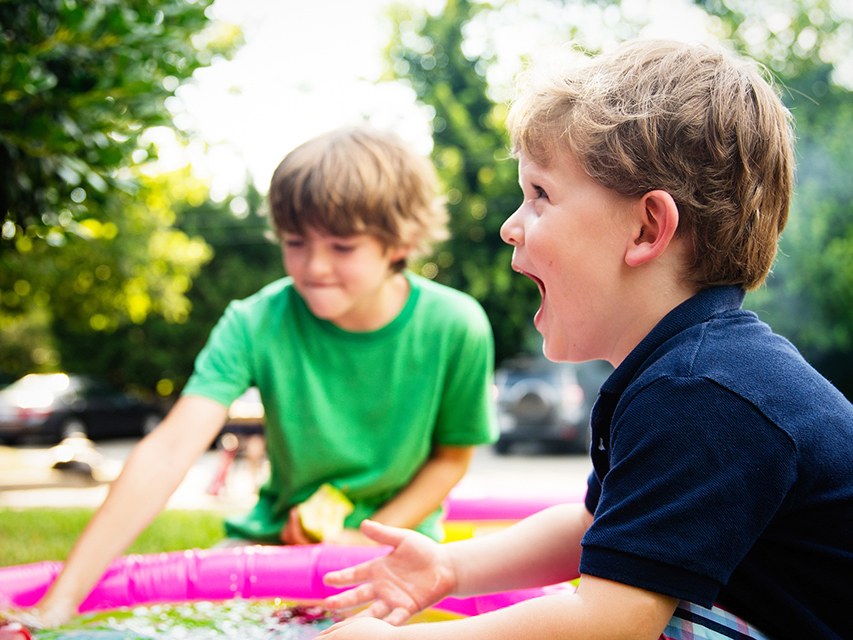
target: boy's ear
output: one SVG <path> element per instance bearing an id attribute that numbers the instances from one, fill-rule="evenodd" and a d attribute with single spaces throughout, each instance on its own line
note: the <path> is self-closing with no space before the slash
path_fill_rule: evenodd
<path id="1" fill-rule="evenodd" d="M 407 246 L 401 246 L 397 247 L 389 247 L 388 254 L 390 259 L 391 265 L 405 259 L 411 251 L 413 247 Z"/>
<path id="2" fill-rule="evenodd" d="M 634 203 L 635 213 L 634 221 L 635 230 L 626 250 L 625 260 L 628 265 L 633 267 L 642 265 L 659 257 L 669 246 L 677 228 L 679 220 L 679 214 L 677 206 L 673 198 L 668 192 L 661 190 L 654 190 L 645 194 Z"/>

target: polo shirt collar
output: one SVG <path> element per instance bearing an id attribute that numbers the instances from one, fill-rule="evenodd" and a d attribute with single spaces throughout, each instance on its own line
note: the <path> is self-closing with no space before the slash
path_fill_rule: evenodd
<path id="1" fill-rule="evenodd" d="M 733 285 L 708 288 L 703 290 L 670 311 L 632 351 L 610 376 L 601 387 L 601 392 L 621 395 L 657 348 L 679 333 L 691 327 L 702 323 L 719 314 L 739 309 L 743 303 L 745 292 L 742 288 Z"/>

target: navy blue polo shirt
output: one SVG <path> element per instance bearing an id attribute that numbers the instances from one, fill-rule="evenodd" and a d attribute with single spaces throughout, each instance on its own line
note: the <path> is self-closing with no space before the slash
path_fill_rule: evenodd
<path id="1" fill-rule="evenodd" d="M 777 335 L 752 312 L 741 310 L 744 294 L 737 286 L 706 289 L 671 311 L 627 357 L 604 384 L 592 413 L 592 472 L 586 504 L 595 517 L 582 542 L 581 572 L 708 606 L 717 603 L 777 638 L 853 638 L 853 405 L 809 365 L 789 341 Z"/>

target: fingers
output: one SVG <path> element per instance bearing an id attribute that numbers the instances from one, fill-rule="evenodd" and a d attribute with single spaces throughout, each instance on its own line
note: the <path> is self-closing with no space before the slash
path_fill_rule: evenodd
<path id="1" fill-rule="evenodd" d="M 369 577 L 370 567 L 376 560 L 371 560 L 355 566 L 336 571 L 327 572 L 323 577 L 324 584 L 341 587 L 354 585 L 366 581 Z"/>
<path id="2" fill-rule="evenodd" d="M 394 626 L 399 626 L 406 622 L 411 616 L 412 612 L 402 607 L 396 607 L 382 619 L 386 622 Z"/>
<path id="3" fill-rule="evenodd" d="M 302 528 L 297 507 L 293 507 L 290 511 L 288 519 L 281 531 L 280 536 L 281 540 L 286 544 L 291 545 L 304 545 L 314 543 L 308 537 Z"/>
<path id="4" fill-rule="evenodd" d="M 382 545 L 391 545 L 395 547 L 400 545 L 410 530 L 394 527 L 387 526 L 371 520 L 364 520 L 361 524 L 361 531 L 369 538 Z"/>
<path id="5" fill-rule="evenodd" d="M 336 623 L 330 627 L 322 631 L 317 637 L 321 637 L 326 636 L 341 629 L 343 627 L 352 623 L 355 618 L 348 618 Z"/>
<path id="6" fill-rule="evenodd" d="M 409 609 L 402 607 L 398 607 L 392 608 L 388 603 L 383 600 L 378 600 L 366 608 L 356 614 L 351 618 L 374 618 L 379 619 L 393 626 L 398 626 L 402 624 L 410 618 L 412 613 Z"/>
<path id="7" fill-rule="evenodd" d="M 329 597 L 324 600 L 324 606 L 329 609 L 338 610 L 347 609 L 367 603 L 376 598 L 376 594 L 372 585 L 368 584 L 363 584 L 355 588 Z"/>
<path id="8" fill-rule="evenodd" d="M 391 612 L 391 607 L 383 600 L 377 600 L 364 610 L 358 612 L 353 618 L 370 618 L 383 619 Z"/>

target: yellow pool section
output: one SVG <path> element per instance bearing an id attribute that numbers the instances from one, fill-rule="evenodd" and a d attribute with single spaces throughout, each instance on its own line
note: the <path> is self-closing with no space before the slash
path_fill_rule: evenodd
<path id="1" fill-rule="evenodd" d="M 489 534 L 506 528 L 518 521 L 514 520 L 465 521 L 446 521 L 443 525 L 445 533 L 444 543 L 467 539 Z"/>

